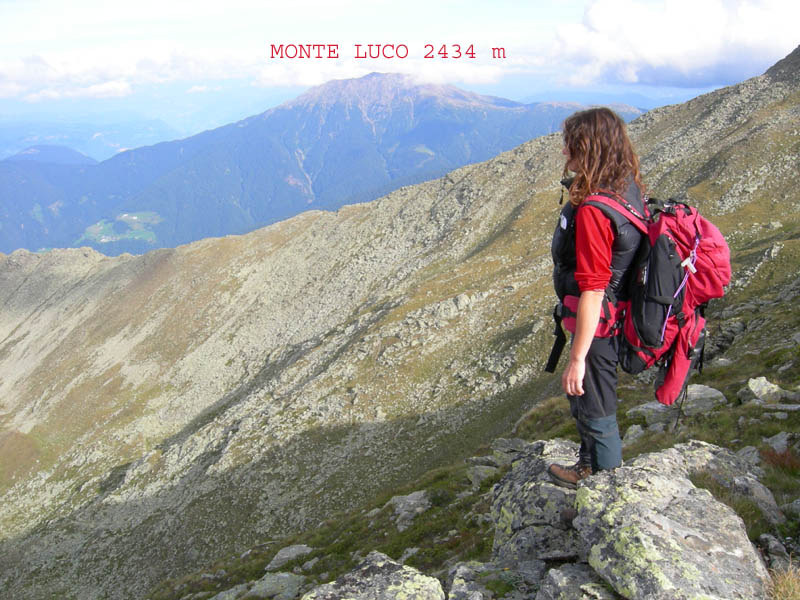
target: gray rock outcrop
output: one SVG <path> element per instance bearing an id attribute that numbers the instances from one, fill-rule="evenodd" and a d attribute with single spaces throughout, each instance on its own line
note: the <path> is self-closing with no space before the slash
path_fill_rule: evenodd
<path id="1" fill-rule="evenodd" d="M 422 574 L 417 570 L 394 561 L 383 553 L 371 552 L 355 570 L 344 575 L 335 581 L 318 587 L 304 595 L 301 600 L 406 600 L 412 598 L 416 600 L 445 600 L 445 594 L 438 580 Z"/>
<path id="2" fill-rule="evenodd" d="M 395 496 L 388 501 L 385 506 L 393 508 L 396 525 L 399 531 L 403 531 L 407 529 L 416 517 L 429 509 L 431 504 L 427 491 L 423 490 L 419 490 L 408 495 L 402 496 Z"/>
<path id="3" fill-rule="evenodd" d="M 496 526 L 492 553 L 497 559 L 515 561 L 535 559 L 540 560 L 577 558 L 581 549 L 576 531 L 569 524 L 570 511 L 574 508 L 575 491 L 553 484 L 546 470 L 553 463 L 573 464 L 577 458 L 578 444 L 563 440 L 538 441 L 528 447 L 512 465 L 511 470 L 496 487 L 493 495 L 492 514 Z"/>
<path id="4" fill-rule="evenodd" d="M 266 568 L 269 571 L 276 571 L 281 569 L 287 563 L 299 557 L 305 556 L 313 551 L 313 548 L 306 545 L 293 545 L 280 549 Z"/>
<path id="5" fill-rule="evenodd" d="M 568 563 L 556 568 L 551 569 L 546 575 L 536 596 L 535 600 L 616 600 L 622 598 L 586 563 Z"/>
<path id="6" fill-rule="evenodd" d="M 299 595 L 306 581 L 305 577 L 289 573 L 268 573 L 260 579 L 252 583 L 241 584 L 214 596 L 209 600 L 295 600 Z"/>
<path id="7" fill-rule="evenodd" d="M 576 500 L 577 514 L 574 524 L 587 548 L 589 564 L 624 597 L 633 600 L 671 600 L 677 598 L 701 598 L 724 600 L 765 598 L 769 577 L 761 560 L 749 541 L 742 521 L 731 508 L 714 500 L 708 491 L 696 488 L 687 479 L 663 475 L 653 470 L 633 467 L 621 467 L 612 472 L 603 472 L 587 479 L 578 491 Z"/>
<path id="8" fill-rule="evenodd" d="M 596 474 L 579 483 L 577 492 L 550 484 L 547 468 L 551 462 L 574 462 L 577 446 L 571 442 L 556 440 L 533 443 L 524 450 L 494 490 L 492 512 L 496 525 L 493 553 L 495 560 L 574 560 L 576 565 L 552 570 L 541 586 L 538 598 L 617 598 L 604 584 L 598 584 L 598 576 L 622 597 L 632 599 L 706 598 L 723 600 L 765 598 L 768 575 L 759 556 L 748 538 L 742 521 L 731 508 L 715 500 L 708 491 L 695 487 L 687 477 L 699 471 L 763 504 L 765 514 L 774 509 L 780 515 L 770 492 L 753 476 L 750 463 L 726 449 L 695 440 L 660 452 L 641 455 L 626 466 Z"/>

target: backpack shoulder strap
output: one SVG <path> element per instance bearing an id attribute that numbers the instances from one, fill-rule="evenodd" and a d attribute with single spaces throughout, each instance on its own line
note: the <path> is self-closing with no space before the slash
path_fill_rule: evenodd
<path id="1" fill-rule="evenodd" d="M 614 215 L 620 215 L 633 224 L 641 233 L 646 235 L 648 230 L 647 225 L 647 218 L 637 210 L 630 203 L 620 196 L 601 193 L 596 193 L 586 197 L 583 203 L 598 207 L 610 218 L 615 221 Z M 615 214 L 609 214 L 607 209 L 611 209 Z"/>

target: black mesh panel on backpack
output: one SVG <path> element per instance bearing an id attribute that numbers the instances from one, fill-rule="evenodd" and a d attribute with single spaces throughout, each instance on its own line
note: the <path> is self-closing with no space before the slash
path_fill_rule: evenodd
<path id="1" fill-rule="evenodd" d="M 631 278 L 631 310 L 636 306 L 641 312 L 632 312 L 633 323 L 637 334 L 642 341 L 649 346 L 657 348 L 661 345 L 662 331 L 672 305 L 672 314 L 679 313 L 683 305 L 684 290 L 675 297 L 683 277 L 683 270 L 680 257 L 672 240 L 665 235 L 661 235 L 652 246 L 646 242 L 641 245 L 635 262 L 636 266 L 635 276 Z M 661 255 L 655 264 L 664 265 L 660 272 L 648 272 L 648 266 L 655 263 L 650 258 L 650 253 L 656 253 Z M 650 301 L 644 303 L 645 298 Z"/>

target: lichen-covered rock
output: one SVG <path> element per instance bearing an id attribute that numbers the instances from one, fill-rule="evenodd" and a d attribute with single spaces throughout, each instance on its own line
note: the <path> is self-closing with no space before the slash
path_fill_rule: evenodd
<path id="1" fill-rule="evenodd" d="M 460 563 L 456 565 L 450 570 L 449 577 L 450 584 L 447 596 L 448 600 L 490 600 L 493 596 L 492 592 L 486 588 L 480 580 L 480 575 L 486 571 L 486 565 L 474 561 L 469 563 Z"/>
<path id="2" fill-rule="evenodd" d="M 746 474 L 752 471 L 751 463 L 728 449 L 719 447 L 709 443 L 695 440 L 690 441 L 659 452 L 642 454 L 631 461 L 628 465 L 637 467 L 653 469 L 664 475 L 679 477 L 686 477 L 693 473 L 708 472 L 724 485 L 730 485 L 735 477 Z"/>
<path id="3" fill-rule="evenodd" d="M 491 447 L 497 466 L 502 466 L 509 465 L 520 456 L 520 454 L 526 450 L 530 444 L 524 440 L 519 438 L 497 438 L 491 443 Z"/>
<path id="4" fill-rule="evenodd" d="M 465 563 L 459 563 L 450 569 L 448 579 L 450 583 L 447 596 L 448 600 L 489 600 L 497 597 L 493 590 L 512 587 L 513 591 L 508 595 L 502 596 L 508 600 L 518 600 L 530 598 L 539 588 L 541 581 L 546 570 L 546 562 L 533 560 L 508 563 L 483 563 L 472 561 Z"/>
<path id="5" fill-rule="evenodd" d="M 778 386 L 770 382 L 764 376 L 749 379 L 745 387 L 739 390 L 737 394 L 738 399 L 743 402 L 748 402 L 752 400 L 756 400 L 763 403 L 766 402 L 775 403 L 780 401 L 784 396 L 785 392 Z"/>
<path id="6" fill-rule="evenodd" d="M 495 524 L 493 556 L 500 560 L 563 559 L 577 557 L 580 553 L 579 540 L 565 515 L 574 509 L 575 491 L 554 485 L 547 472 L 549 465 L 555 462 L 571 464 L 577 460 L 577 444 L 563 440 L 548 440 L 534 443 L 517 458 L 511 469 L 496 487 L 493 495 L 492 514 Z"/>
<path id="7" fill-rule="evenodd" d="M 300 595 L 302 588 L 306 582 L 306 577 L 290 573 L 268 573 L 259 580 L 238 585 L 214 596 L 209 600 L 295 600 Z"/>
<path id="8" fill-rule="evenodd" d="M 497 467 L 481 465 L 475 465 L 467 468 L 467 476 L 471 483 L 473 490 L 479 489 L 483 481 L 496 475 L 498 471 Z"/>
<path id="9" fill-rule="evenodd" d="M 742 522 L 732 509 L 714 499 L 708 491 L 694 487 L 689 480 L 677 474 L 641 467 L 621 467 L 613 471 L 602 472 L 586 479 L 577 491 L 576 506 L 578 514 L 573 523 L 587 547 L 589 564 L 624 597 L 633 600 L 656 600 L 702 598 L 709 600 L 757 599 L 766 597 L 767 572 L 748 538 Z"/>
<path id="10" fill-rule="evenodd" d="M 621 597 L 586 563 L 568 563 L 556 568 L 550 569 L 542 583 L 535 600 L 616 600 Z"/>
<path id="11" fill-rule="evenodd" d="M 395 513 L 395 522 L 399 531 L 403 531 L 408 528 L 416 517 L 426 511 L 432 506 L 426 490 L 420 490 L 404 496 L 394 496 L 387 502 L 385 506 L 393 506 Z"/>
<path id="12" fill-rule="evenodd" d="M 304 595 L 301 600 L 445 600 L 445 594 L 438 580 L 422 574 L 409 566 L 405 566 L 378 552 L 371 552 L 357 568 L 333 582 L 319 586 Z"/>

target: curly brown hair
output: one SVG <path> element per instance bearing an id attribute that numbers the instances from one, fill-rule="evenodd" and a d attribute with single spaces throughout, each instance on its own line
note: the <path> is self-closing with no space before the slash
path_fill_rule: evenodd
<path id="1" fill-rule="evenodd" d="M 567 159 L 564 169 L 564 176 L 572 169 L 576 174 L 570 189 L 570 202 L 574 205 L 578 205 L 591 193 L 602 190 L 623 194 L 631 176 L 643 193 L 644 189 L 639 170 L 639 161 L 627 134 L 625 123 L 617 114 L 607 108 L 594 108 L 574 113 L 565 120 L 563 126 L 563 135 Z"/>

